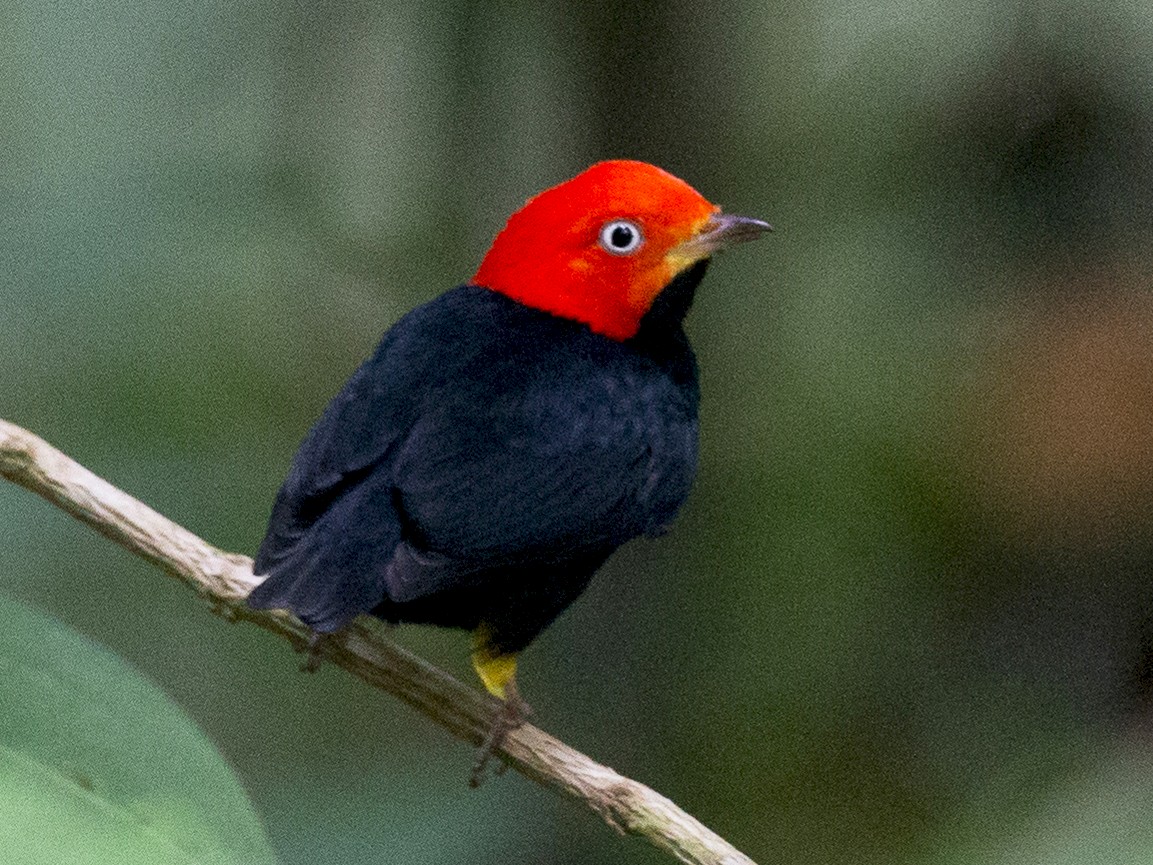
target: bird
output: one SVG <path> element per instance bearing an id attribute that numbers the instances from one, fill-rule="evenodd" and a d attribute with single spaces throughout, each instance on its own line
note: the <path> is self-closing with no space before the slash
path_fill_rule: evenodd
<path id="1" fill-rule="evenodd" d="M 506 221 L 471 280 L 410 311 L 385 332 L 376 350 L 351 376 L 306 436 L 276 497 L 252 570 L 263 579 L 246 601 L 255 609 L 288 609 L 321 640 L 364 613 L 383 620 L 463 629 L 473 633 L 472 663 L 487 692 L 500 701 L 501 710 L 474 769 L 474 784 L 490 752 L 529 714 L 516 683 L 517 656 L 579 596 L 609 555 L 630 539 L 665 533 L 690 492 L 698 462 L 698 365 L 682 325 L 712 256 L 721 249 L 760 237 L 772 227 L 760 219 L 726 214 L 686 182 L 653 164 L 609 159 L 533 196 Z"/>

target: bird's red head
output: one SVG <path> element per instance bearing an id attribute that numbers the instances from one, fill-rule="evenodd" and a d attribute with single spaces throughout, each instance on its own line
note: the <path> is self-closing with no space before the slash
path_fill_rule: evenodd
<path id="1" fill-rule="evenodd" d="M 620 341 L 632 337 L 654 300 L 678 273 L 725 245 L 758 236 L 770 226 L 758 220 L 725 215 L 684 181 L 648 163 L 619 160 L 597 163 L 572 179 L 537 194 L 512 216 L 496 238 L 473 279 L 474 284 L 494 289 L 521 303 L 587 324 L 593 330 Z"/>

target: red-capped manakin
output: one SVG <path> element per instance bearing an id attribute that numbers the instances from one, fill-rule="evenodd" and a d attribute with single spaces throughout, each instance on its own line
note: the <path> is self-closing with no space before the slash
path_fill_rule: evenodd
<path id="1" fill-rule="evenodd" d="M 362 612 L 387 620 L 462 628 L 474 632 L 473 665 L 488 691 L 505 702 L 503 729 L 490 738 L 490 748 L 524 713 L 515 685 L 516 656 L 583 591 L 593 574 L 615 549 L 635 536 L 659 534 L 670 524 L 689 492 L 697 462 L 698 367 L 681 325 L 713 252 L 770 230 L 765 221 L 724 214 L 685 182 L 648 163 L 605 161 L 531 198 L 500 231 L 470 283 L 454 289 L 400 318 L 330 404 L 301 446 L 278 495 L 253 570 L 266 578 L 248 598 L 254 608 L 288 608 L 318 634 L 334 633 Z"/>

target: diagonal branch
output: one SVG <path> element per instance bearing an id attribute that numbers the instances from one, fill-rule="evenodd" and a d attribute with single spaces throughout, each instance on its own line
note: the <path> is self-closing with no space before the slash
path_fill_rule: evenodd
<path id="1" fill-rule="evenodd" d="M 13 424 L 0 420 L 0 475 L 31 490 L 134 553 L 150 561 L 201 594 L 218 614 L 231 620 L 246 619 L 299 645 L 307 638 L 307 629 L 285 611 L 251 611 L 243 601 L 260 579 L 253 575 L 248 557 L 219 550 L 84 468 L 37 436 Z M 585 803 L 621 833 L 640 835 L 681 861 L 693 865 L 755 865 L 751 860 L 662 795 L 596 762 L 530 724 L 511 731 L 498 751 L 502 759 L 531 780 Z M 370 684 L 396 696 L 464 740 L 478 745 L 493 723 L 493 701 L 383 637 L 373 621 L 363 617 L 326 646 L 325 657 Z"/>

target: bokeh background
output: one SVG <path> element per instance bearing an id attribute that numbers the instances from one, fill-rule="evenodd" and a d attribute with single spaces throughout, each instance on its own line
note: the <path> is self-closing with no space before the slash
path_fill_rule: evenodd
<path id="1" fill-rule="evenodd" d="M 25 426 L 220 547 L 252 553 L 294 449 L 329 397 L 402 312 L 467 279 L 505 217 L 529 195 L 604 157 L 635 157 L 663 165 L 730 210 L 771 220 L 777 232 L 716 261 L 688 323 L 703 369 L 702 463 L 696 489 L 672 535 L 622 549 L 585 595 L 522 659 L 521 685 L 546 730 L 665 793 L 761 863 L 1129 863 L 1153 860 L 1153 580 L 1153 5 L 1139 2 L 669 2 L 616 4 L 15 0 L 0 15 L 0 413 Z M 0 589 L 93 637 L 150 676 L 204 729 L 240 775 L 283 863 L 666 862 L 662 855 L 513 774 L 469 791 L 470 750 L 400 704 L 332 669 L 304 677 L 288 647 L 255 628 L 222 623 L 191 593 L 22 490 L 0 486 Z M 402 627 L 397 640 L 470 680 L 465 635 Z"/>

